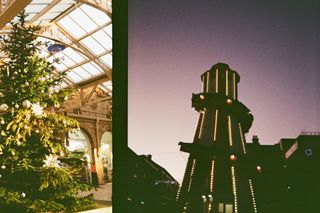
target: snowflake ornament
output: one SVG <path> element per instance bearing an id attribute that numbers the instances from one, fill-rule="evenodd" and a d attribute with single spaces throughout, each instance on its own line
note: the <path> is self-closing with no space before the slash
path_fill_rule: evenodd
<path id="1" fill-rule="evenodd" d="M 43 167 L 60 167 L 59 163 L 61 162 L 57 159 L 58 157 L 57 155 L 56 157 L 51 154 L 48 157 L 46 154 L 46 160 L 44 160 L 44 164 Z"/>
<path id="2" fill-rule="evenodd" d="M 31 107 L 33 114 L 36 114 L 34 115 L 38 116 L 43 114 L 43 107 L 42 107 L 38 104 L 32 104 L 32 107 Z"/>

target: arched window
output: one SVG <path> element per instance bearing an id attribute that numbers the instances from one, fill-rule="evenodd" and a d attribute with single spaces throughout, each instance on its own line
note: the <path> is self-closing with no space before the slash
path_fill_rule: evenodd
<path id="1" fill-rule="evenodd" d="M 103 165 L 105 177 L 106 182 L 110 182 L 112 179 L 112 171 L 113 167 L 112 160 L 113 157 L 112 152 L 112 133 L 110 132 L 106 132 L 102 135 L 101 142 L 101 154 Z"/>

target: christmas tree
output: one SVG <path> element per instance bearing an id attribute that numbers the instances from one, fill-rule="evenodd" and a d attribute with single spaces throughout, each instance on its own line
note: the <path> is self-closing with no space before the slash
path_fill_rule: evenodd
<path id="1" fill-rule="evenodd" d="M 66 74 L 65 72 L 56 72 L 53 65 L 39 56 L 40 46 L 44 44 L 37 40 L 36 33 L 40 30 L 39 26 L 26 25 L 25 16 L 23 12 L 18 17 L 18 21 L 11 22 L 12 29 L 10 33 L 1 39 L 1 51 L 7 56 L 0 66 L 0 212 L 74 212 L 91 207 L 93 202 L 90 197 L 80 198 L 76 195 L 81 191 L 89 190 L 90 186 L 76 180 L 72 175 L 77 172 L 73 167 L 62 166 L 57 158 L 68 152 L 65 147 L 65 136 L 68 131 L 78 127 L 78 122 L 63 115 L 54 113 L 54 109 L 68 97 L 70 90 L 63 90 L 58 88 Z"/>

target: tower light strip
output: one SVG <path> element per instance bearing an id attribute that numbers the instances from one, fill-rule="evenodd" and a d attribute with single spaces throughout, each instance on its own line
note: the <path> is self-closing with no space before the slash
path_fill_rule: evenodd
<path id="1" fill-rule="evenodd" d="M 206 86 L 206 92 L 209 92 L 209 82 L 210 76 L 210 72 L 207 72 Z"/>
<path id="2" fill-rule="evenodd" d="M 218 93 L 218 69 L 216 69 L 216 82 L 215 87 L 216 85 L 215 92 Z"/>
<path id="3" fill-rule="evenodd" d="M 201 113 L 201 121 L 199 133 L 198 138 L 201 138 L 202 134 L 202 129 L 204 121 L 206 109 L 205 107 L 203 112 L 202 110 Z"/>
<path id="4" fill-rule="evenodd" d="M 240 134 L 241 141 L 242 147 L 244 154 L 246 154 L 246 149 L 244 140 L 243 136 L 242 127 L 241 129 L 241 125 L 242 124 L 238 123 Z"/>
<path id="5" fill-rule="evenodd" d="M 192 178 L 194 171 L 196 163 L 196 159 L 193 159 L 192 167 L 190 175 L 188 188 L 188 192 L 190 192 L 192 180 Z"/>
<path id="6" fill-rule="evenodd" d="M 202 78 L 202 91 L 205 91 L 205 82 L 204 84 L 205 79 L 203 75 Z"/>
<path id="7" fill-rule="evenodd" d="M 249 185 L 251 193 L 252 199 L 254 210 L 255 213 L 259 212 L 257 210 L 257 208 L 255 198 L 255 197 L 252 184 L 252 180 L 250 178 L 249 180 Z"/>
<path id="8" fill-rule="evenodd" d="M 228 92 L 229 94 L 228 87 L 228 70 L 226 70 L 226 93 L 227 97 L 229 95 Z"/>
<path id="9" fill-rule="evenodd" d="M 233 73 L 233 98 L 236 99 L 236 86 L 235 77 L 235 73 Z"/>
<path id="10" fill-rule="evenodd" d="M 231 118 L 232 117 L 228 116 L 228 127 L 229 141 L 229 145 L 232 146 L 233 145 L 232 142 L 232 135 L 231 122 Z"/>
<path id="11" fill-rule="evenodd" d="M 237 198 L 236 182 L 235 171 L 235 170 L 234 166 L 231 166 L 232 178 L 232 184 L 234 199 L 234 209 L 235 213 L 238 213 Z"/>
<path id="12" fill-rule="evenodd" d="M 210 184 L 210 192 L 213 192 L 214 176 L 214 168 L 215 162 L 213 159 L 211 165 L 211 169 Z"/>
<path id="13" fill-rule="evenodd" d="M 217 131 L 218 116 L 218 109 L 215 110 L 214 126 L 214 135 L 213 140 L 216 141 Z"/>

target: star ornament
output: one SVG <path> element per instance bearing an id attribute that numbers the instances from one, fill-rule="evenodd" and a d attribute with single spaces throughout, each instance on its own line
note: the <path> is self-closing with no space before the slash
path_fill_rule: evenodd
<path id="1" fill-rule="evenodd" d="M 57 156 L 53 156 L 51 153 L 48 157 L 46 154 L 46 160 L 45 158 L 43 167 L 60 167 L 59 163 L 61 162 L 57 159 L 59 157 Z"/>
<path id="2" fill-rule="evenodd" d="M 38 104 L 32 104 L 32 107 L 31 107 L 33 114 L 36 114 L 34 115 L 38 116 L 43 114 L 43 107 L 42 107 Z"/>

